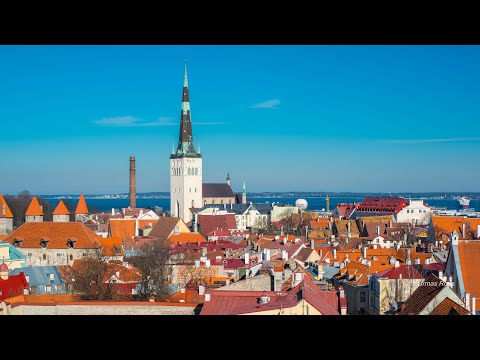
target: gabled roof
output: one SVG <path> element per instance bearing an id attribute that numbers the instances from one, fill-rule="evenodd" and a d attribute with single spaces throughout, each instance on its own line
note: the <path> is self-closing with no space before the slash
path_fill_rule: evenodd
<path id="1" fill-rule="evenodd" d="M 234 198 L 235 196 L 231 188 L 231 186 L 226 183 L 203 183 L 202 186 L 202 197 L 205 198 L 227 198 L 229 197 Z"/>
<path id="2" fill-rule="evenodd" d="M 357 210 L 360 212 L 371 212 L 392 213 L 398 213 L 400 210 L 409 205 L 408 201 L 403 198 L 391 197 L 365 197 L 363 201 L 359 204 Z"/>
<path id="3" fill-rule="evenodd" d="M 372 275 L 379 278 L 398 279 L 422 279 L 423 277 L 421 273 L 417 270 L 415 266 L 411 265 L 400 265 L 399 267 L 395 267 L 382 271 L 376 273 L 376 274 Z"/>
<path id="4" fill-rule="evenodd" d="M 79 198 L 75 212 L 75 214 L 88 214 L 88 208 L 85 199 L 84 194 L 82 193 Z"/>
<path id="5" fill-rule="evenodd" d="M 294 258 L 302 262 L 306 262 L 310 256 L 314 253 L 318 255 L 315 250 L 314 249 L 306 248 L 302 248 Z M 318 256 L 316 257 L 319 258 Z"/>
<path id="6" fill-rule="evenodd" d="M 400 315 L 416 315 L 424 309 L 445 287 L 444 282 L 440 278 L 433 274 L 431 274 L 425 279 L 424 283 L 417 288 L 402 306 L 402 310 L 400 311 Z"/>
<path id="7" fill-rule="evenodd" d="M 470 312 L 464 307 L 447 297 L 428 315 L 470 315 Z"/>
<path id="8" fill-rule="evenodd" d="M 53 215 L 70 215 L 70 214 L 63 200 L 60 200 L 60 201 L 55 209 L 53 213 Z"/>
<path id="9" fill-rule="evenodd" d="M 0 277 L 0 302 L 7 298 L 13 297 L 19 295 L 23 295 L 24 289 L 28 289 L 28 284 L 26 280 L 25 276 L 23 272 L 22 272 L 17 275 L 13 275 L 8 277 L 9 278 L 5 280 Z"/>
<path id="10" fill-rule="evenodd" d="M 68 248 L 67 240 L 75 240 L 75 248 L 88 249 L 101 248 L 99 241 L 100 236 L 83 224 L 79 222 L 26 222 L 8 236 L 5 241 L 13 245 L 16 239 L 23 240 L 21 243 L 21 248 L 40 248 L 40 241 L 43 239 L 48 239 L 48 248 Z"/>
<path id="11" fill-rule="evenodd" d="M 2 195 L 1 193 L 0 196 L 0 218 L 13 218 L 13 215 L 8 205 Z"/>
<path id="12" fill-rule="evenodd" d="M 130 240 L 135 236 L 136 228 L 135 219 L 109 219 L 109 232 L 112 237 L 119 238 L 121 241 Z"/>
<path id="13" fill-rule="evenodd" d="M 479 266 L 480 260 L 480 240 L 467 241 L 459 241 L 458 246 L 458 250 L 461 269 L 465 291 L 476 297 L 477 299 L 480 298 L 480 270 Z M 477 310 L 480 306 L 480 301 L 477 301 Z"/>
<path id="14" fill-rule="evenodd" d="M 178 223 L 184 221 L 179 218 L 173 217 L 161 217 L 157 222 L 152 229 L 149 234 L 150 237 L 156 237 L 162 240 L 166 240 L 170 235 L 174 231 L 175 227 Z"/>
<path id="15" fill-rule="evenodd" d="M 176 234 L 172 234 L 169 238 L 170 243 L 174 245 L 180 244 L 191 243 L 198 243 L 207 242 L 207 241 L 203 235 L 199 233 L 180 233 Z"/>
<path id="16" fill-rule="evenodd" d="M 231 213 L 232 214 L 214 214 L 208 215 L 198 214 L 198 223 L 200 231 L 204 236 L 214 230 L 221 229 L 226 231 L 232 229 L 236 229 L 236 225 L 235 214 Z"/>
<path id="17" fill-rule="evenodd" d="M 287 309 L 297 305 L 299 301 L 304 300 L 324 315 L 338 315 L 338 300 L 336 292 L 322 290 L 311 281 L 308 277 L 304 276 L 304 280 L 290 290 L 278 292 L 271 291 L 211 290 L 211 300 L 205 302 L 200 314 L 203 315 L 224 315 L 245 314 L 266 311 Z M 269 296 L 269 301 L 264 304 L 260 304 L 259 299 L 263 296 Z"/>
<path id="18" fill-rule="evenodd" d="M 124 254 L 122 243 L 122 240 L 118 237 L 113 237 L 105 238 L 101 237 L 98 239 L 102 247 L 102 255 L 105 256 L 123 256 Z"/>
<path id="19" fill-rule="evenodd" d="M 25 216 L 43 216 L 43 211 L 40 205 L 36 196 L 34 196 L 31 201 L 29 206 L 26 211 Z"/>
<path id="20" fill-rule="evenodd" d="M 459 216 L 432 216 L 431 220 L 433 227 L 437 227 L 441 229 L 444 233 L 448 235 L 454 230 L 459 234 L 461 239 L 463 238 L 462 231 L 463 233 L 463 224 L 465 224 L 466 238 L 472 232 L 479 236 L 476 232 L 477 230 L 477 226 L 480 225 L 480 218 L 467 218 Z"/>
<path id="21" fill-rule="evenodd" d="M 345 220 L 335 219 L 334 224 L 334 225 L 339 233 L 342 232 L 348 232 L 348 225 L 350 222 L 350 232 L 353 233 L 359 233 L 359 230 L 357 224 L 355 220 Z"/>
<path id="22" fill-rule="evenodd" d="M 317 220 L 314 220 L 310 221 L 310 228 L 313 229 L 324 229 L 328 227 L 329 219 L 330 218 L 317 218 Z"/>

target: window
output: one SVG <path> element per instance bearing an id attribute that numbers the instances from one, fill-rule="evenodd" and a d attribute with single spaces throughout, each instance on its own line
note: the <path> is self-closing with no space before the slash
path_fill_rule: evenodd
<path id="1" fill-rule="evenodd" d="M 43 254 L 43 260 L 46 260 L 46 254 Z"/>
<path id="2" fill-rule="evenodd" d="M 28 253 L 28 257 L 31 257 L 32 255 L 32 253 Z"/>
<path id="3" fill-rule="evenodd" d="M 82 253 L 82 257 L 86 257 L 88 255 L 86 253 Z"/>
<path id="4" fill-rule="evenodd" d="M 197 192 L 197 188 L 195 188 L 195 192 Z"/>
<path id="5" fill-rule="evenodd" d="M 195 168 L 195 175 L 198 175 L 198 168 Z"/>
<path id="6" fill-rule="evenodd" d="M 73 260 L 73 254 L 70 254 L 70 260 Z"/>
<path id="7" fill-rule="evenodd" d="M 46 248 L 47 246 L 47 241 L 43 240 L 42 241 L 41 239 L 40 244 L 42 248 Z"/>
<path id="8" fill-rule="evenodd" d="M 189 190 L 190 194 L 192 192 L 190 187 Z"/>
<path id="9" fill-rule="evenodd" d="M 75 247 L 75 243 L 74 241 L 69 239 L 67 242 L 68 249 L 69 248 L 73 248 Z"/>
<path id="10" fill-rule="evenodd" d="M 188 175 L 191 175 L 191 169 L 189 166 L 188 171 Z"/>
<path id="11" fill-rule="evenodd" d="M 57 253 L 57 257 L 60 257 L 61 255 L 61 253 Z"/>
<path id="12" fill-rule="evenodd" d="M 360 295 L 360 302 L 365 302 L 366 300 L 366 294 L 365 292 L 361 292 Z"/>

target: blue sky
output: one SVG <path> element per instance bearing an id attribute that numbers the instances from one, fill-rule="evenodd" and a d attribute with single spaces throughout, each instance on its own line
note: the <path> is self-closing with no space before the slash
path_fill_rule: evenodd
<path id="1" fill-rule="evenodd" d="M 195 146 L 200 142 L 204 167 L 204 182 L 223 182 L 229 170 L 234 191 L 239 191 L 244 177 L 249 191 L 368 191 L 377 192 L 456 191 L 480 191 L 478 159 L 480 155 L 480 46 L 249 46 L 243 45 L 221 46 L 159 46 L 0 46 L 0 194 L 15 194 L 25 189 L 37 194 L 80 193 L 127 193 L 129 157 L 133 154 L 137 161 L 137 192 L 169 191 L 169 156 L 178 139 L 184 59 L 188 60 L 189 85 Z"/>

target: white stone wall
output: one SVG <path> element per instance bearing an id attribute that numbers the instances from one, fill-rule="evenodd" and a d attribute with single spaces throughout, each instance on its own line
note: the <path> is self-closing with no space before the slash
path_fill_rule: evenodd
<path id="1" fill-rule="evenodd" d="M 0 218 L 0 235 L 9 235 L 13 230 L 13 218 Z"/>
<path id="2" fill-rule="evenodd" d="M 87 256 L 92 256 L 96 251 L 92 249 L 73 249 L 67 248 L 63 249 L 35 248 L 23 248 L 21 247 L 17 249 L 26 256 L 26 262 L 27 266 L 45 266 L 68 265 L 72 265 L 74 260 L 84 258 L 84 253 L 86 257 Z M 70 255 L 74 256 L 71 261 Z"/>
<path id="3" fill-rule="evenodd" d="M 180 217 L 186 223 L 192 220 L 192 215 L 189 209 L 192 207 L 199 207 L 203 206 L 202 199 L 202 176 L 203 172 L 202 167 L 202 158 L 186 158 L 174 159 L 170 159 L 170 173 L 171 171 L 170 181 L 171 213 L 173 217 Z M 198 175 L 187 174 L 189 169 L 198 169 Z"/>
<path id="4" fill-rule="evenodd" d="M 423 200 L 410 200 L 410 204 L 401 210 L 396 216 L 396 222 L 405 223 L 409 222 L 410 223 L 418 225 L 425 225 L 429 223 L 431 215 L 431 211 L 429 207 L 428 207 L 423 204 Z"/>
<path id="5" fill-rule="evenodd" d="M 271 221 L 278 221 L 282 219 L 285 214 L 287 214 L 298 213 L 298 208 L 294 206 L 290 206 L 282 207 L 273 206 L 271 213 Z"/>
<path id="6" fill-rule="evenodd" d="M 156 305 L 158 304 L 133 303 L 119 305 L 105 304 L 88 304 L 87 302 L 83 304 L 66 304 L 44 305 L 24 304 L 15 306 L 7 312 L 11 315 L 194 315 L 195 306 Z"/>
<path id="7" fill-rule="evenodd" d="M 25 216 L 25 222 L 43 222 L 43 216 Z"/>
<path id="8" fill-rule="evenodd" d="M 70 220 L 70 215 L 53 215 L 53 222 L 69 222 Z"/>

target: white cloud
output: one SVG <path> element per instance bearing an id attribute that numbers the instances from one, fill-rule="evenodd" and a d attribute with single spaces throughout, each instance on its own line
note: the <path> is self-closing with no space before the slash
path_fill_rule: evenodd
<path id="1" fill-rule="evenodd" d="M 280 104 L 280 100 L 276 99 L 271 99 L 273 100 L 268 100 L 261 103 L 255 104 L 250 106 L 250 108 L 266 108 L 270 109 L 275 108 Z"/>
<path id="2" fill-rule="evenodd" d="M 170 117 L 161 117 L 154 121 L 149 122 L 135 117 L 129 116 L 124 116 L 122 117 L 118 117 L 104 118 L 97 120 L 93 121 L 94 124 L 102 126 L 121 127 L 143 127 L 166 126 L 172 126 L 177 124 L 171 121 L 174 120 Z"/>
<path id="3" fill-rule="evenodd" d="M 381 142 L 389 143 L 404 144 L 428 143 L 450 142 L 476 141 L 480 141 L 480 138 L 439 138 L 435 139 L 409 139 L 385 140 L 381 140 Z"/>

